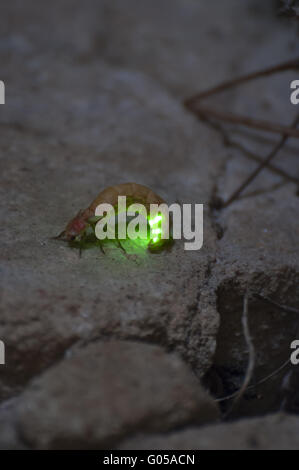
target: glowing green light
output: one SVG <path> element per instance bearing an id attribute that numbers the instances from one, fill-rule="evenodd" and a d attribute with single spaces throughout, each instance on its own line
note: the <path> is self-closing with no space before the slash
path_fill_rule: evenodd
<path id="1" fill-rule="evenodd" d="M 154 225 L 158 223 L 162 220 L 162 216 L 160 215 L 156 216 L 154 219 L 150 219 L 149 222 L 150 226 Z"/>
<path id="2" fill-rule="evenodd" d="M 151 233 L 153 236 L 152 241 L 151 239 L 151 244 L 155 244 L 161 240 L 162 230 L 159 226 L 163 218 L 162 215 L 158 215 L 153 218 L 148 220 L 151 229 Z"/>

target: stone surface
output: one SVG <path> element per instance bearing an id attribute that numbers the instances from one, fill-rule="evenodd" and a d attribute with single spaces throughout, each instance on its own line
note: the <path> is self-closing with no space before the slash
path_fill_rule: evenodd
<path id="1" fill-rule="evenodd" d="M 297 186 L 281 175 L 281 171 L 298 178 L 298 143 L 292 140 L 276 157 L 271 169 L 264 170 L 237 202 L 218 212 L 212 203 L 218 197 L 225 200 L 272 147 L 277 139 L 272 135 L 225 125 L 230 145 L 223 145 L 223 135 L 192 116 L 182 105 L 183 98 L 226 79 L 298 56 L 298 33 L 294 22 L 277 16 L 277 2 L 218 0 L 213 2 L 174 0 L 87 0 L 83 6 L 79 0 L 53 1 L 41 7 L 33 0 L 12 0 L 1 7 L 0 24 L 0 45 L 1 79 L 6 83 L 6 104 L 0 107 L 1 201 L 1 270 L 0 339 L 5 341 L 7 364 L 0 369 L 0 401 L 25 391 L 31 396 L 30 380 L 60 361 L 62 366 L 72 346 L 106 339 L 138 341 L 156 344 L 179 354 L 205 382 L 219 396 L 235 391 L 243 380 L 248 358 L 241 325 L 244 292 L 248 289 L 260 292 L 283 304 L 298 307 L 298 207 Z M 178 241 L 170 251 L 154 256 L 135 246 L 127 245 L 128 257 L 114 244 L 107 245 L 105 256 L 97 249 L 86 250 L 81 258 L 76 250 L 51 239 L 79 209 L 87 206 L 97 193 L 106 186 L 127 181 L 135 181 L 149 186 L 169 202 L 205 203 L 204 246 L 199 252 L 186 252 Z M 289 345 L 296 335 L 297 317 L 260 301 L 251 295 L 249 302 L 250 328 L 256 350 L 254 384 L 279 367 L 290 355 Z M 252 82 L 211 99 L 211 104 L 222 109 L 289 124 L 295 111 L 289 102 L 289 84 L 295 73 L 291 72 Z M 236 416 L 261 414 L 283 408 L 298 412 L 298 374 L 294 369 L 285 369 L 271 380 L 245 394 L 235 412 Z M 0 440 L 15 447 L 14 404 L 5 419 L 9 426 Z M 52 440 L 56 439 L 54 426 Z"/>
<path id="2" fill-rule="evenodd" d="M 19 0 L 15 0 L 3 6 L 1 29 L 4 37 L 1 49 L 3 57 L 10 59 L 14 51 L 20 61 L 20 66 L 24 66 L 24 61 L 38 62 L 37 55 L 47 58 L 54 57 L 56 61 L 66 63 L 70 66 L 74 63 L 84 66 L 103 60 L 113 66 L 142 71 L 148 76 L 153 78 L 177 96 L 184 97 L 216 83 L 246 69 L 257 56 L 270 64 L 279 60 L 278 54 L 282 54 L 286 57 L 294 55 L 295 27 L 277 17 L 276 2 L 261 2 L 257 0 L 246 0 L 242 3 L 237 0 L 229 0 L 228 4 L 220 0 L 216 0 L 211 5 L 195 0 L 154 0 L 150 2 L 146 0 L 113 0 L 86 0 L 84 11 L 80 0 L 55 1 L 43 8 L 37 8 L 35 0 L 28 0 L 25 5 Z M 262 58 L 266 46 L 273 45 Z M 46 68 L 43 75 L 47 75 L 50 68 Z"/>
<path id="3" fill-rule="evenodd" d="M 279 413 L 260 418 L 245 419 L 231 423 L 205 426 L 199 429 L 191 428 L 166 435 L 156 435 L 145 437 L 140 436 L 130 440 L 123 442 L 119 448 L 123 450 L 200 450 L 292 450 L 297 450 L 299 446 L 299 439 L 298 435 L 299 427 L 299 417 Z"/>
<path id="4" fill-rule="evenodd" d="M 298 287 L 299 259 L 298 246 L 299 226 L 297 185 L 284 175 L 289 175 L 298 179 L 299 173 L 298 153 L 299 149 L 298 139 L 290 139 L 277 154 L 272 163 L 273 167 L 264 169 L 252 184 L 228 207 L 219 212 L 214 211 L 215 222 L 222 228 L 223 235 L 217 245 L 217 265 L 213 273 L 216 277 L 218 286 L 217 307 L 221 317 L 221 326 L 219 330 L 214 365 L 224 384 L 227 393 L 234 391 L 241 385 L 248 360 L 248 348 L 245 344 L 241 321 L 244 294 L 247 289 L 252 293 L 249 300 L 249 325 L 255 349 L 255 365 L 252 383 L 258 383 L 286 362 L 290 354 L 290 344 L 299 334 L 298 314 L 286 313 L 270 304 L 254 297 L 253 293 L 259 293 L 281 304 L 295 308 L 299 306 Z M 294 77 L 294 71 L 255 81 L 242 87 L 242 93 L 235 97 L 233 111 L 271 121 L 292 124 L 297 109 L 289 101 L 289 84 Z M 257 158 L 265 158 L 274 147 L 280 137 L 248 131 L 235 126 L 229 129 L 229 139 L 233 145 L 224 171 L 218 180 L 216 194 L 225 201 L 258 165 Z M 240 405 L 237 413 L 250 415 L 280 409 L 285 397 L 284 383 L 291 369 L 287 368 L 270 380 L 250 391 Z M 268 44 L 252 59 L 251 69 L 257 69 L 261 54 L 273 53 L 273 44 Z M 298 53 L 298 40 L 293 53 Z M 285 46 L 279 44 L 276 51 Z"/>
<path id="5" fill-rule="evenodd" d="M 3 208 L 2 218 L 6 221 L 3 236 L 2 264 L 4 272 L 0 337 L 6 339 L 9 361 L 1 378 L 4 383 L 1 394 L 6 397 L 20 384 L 62 355 L 67 348 L 78 339 L 109 335 L 124 338 L 136 338 L 166 344 L 188 356 L 190 352 L 200 375 L 210 366 L 215 345 L 218 317 L 215 307 L 215 299 L 206 285 L 206 277 L 213 258 L 216 237 L 206 210 L 205 221 L 206 240 L 204 248 L 198 252 L 185 252 L 181 242 L 175 243 L 172 251 L 156 256 L 142 249 L 127 247 L 129 253 L 138 255 L 129 259 L 111 242 L 103 255 L 98 249 L 85 251 L 80 259 L 78 251 L 49 238 L 59 233 L 80 208 L 87 206 L 99 191 L 106 186 L 127 181 L 136 181 L 150 186 L 169 201 L 208 201 L 212 192 L 213 178 L 221 162 L 221 142 L 211 131 L 198 130 L 197 122 L 177 103 L 143 75 L 111 69 L 103 64 L 83 68 L 52 64 L 48 86 L 41 86 L 40 91 L 28 89 L 9 100 L 1 117 L 3 132 L 1 141 L 3 156 L 2 189 L 8 203 Z M 205 176 L 200 187 L 194 171 L 200 172 L 204 169 Z M 24 103 L 33 109 L 29 114 Z M 50 86 L 51 78 L 57 83 Z"/>
<path id="6" fill-rule="evenodd" d="M 196 379 L 183 362 L 175 355 L 166 353 L 160 347 L 138 343 L 117 341 L 90 344 L 85 348 L 77 349 L 66 359 L 46 372 L 31 384 L 19 401 L 17 415 L 17 426 L 24 441 L 35 448 L 83 448 L 87 447 L 102 448 L 110 447 L 126 434 L 137 432 L 141 429 L 146 432 L 161 430 L 167 430 L 190 423 L 202 423 L 217 419 L 218 415 L 216 404 L 199 385 Z"/>
<path id="7" fill-rule="evenodd" d="M 0 410 L 0 450 L 16 450 L 25 449 L 26 447 L 20 438 L 17 431 L 16 426 L 16 419 L 15 415 L 16 405 L 17 400 L 13 398 L 5 402 L 1 403 Z"/>

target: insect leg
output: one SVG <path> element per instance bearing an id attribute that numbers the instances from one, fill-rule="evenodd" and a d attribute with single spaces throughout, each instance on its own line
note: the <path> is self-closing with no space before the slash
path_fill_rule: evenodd
<path id="1" fill-rule="evenodd" d="M 102 253 L 105 255 L 106 254 L 103 247 L 102 241 L 99 240 L 98 244 Z"/>
<path id="2" fill-rule="evenodd" d="M 126 254 L 127 254 L 126 250 L 125 249 L 121 243 L 119 239 L 116 239 L 116 242 L 119 247 L 119 249 L 120 247 L 122 251 Z"/>
<path id="3" fill-rule="evenodd" d="M 56 240 L 67 241 L 67 239 L 63 237 L 67 236 L 66 235 L 66 231 L 65 230 L 63 231 L 58 235 L 53 237 L 50 237 L 51 240 Z"/>

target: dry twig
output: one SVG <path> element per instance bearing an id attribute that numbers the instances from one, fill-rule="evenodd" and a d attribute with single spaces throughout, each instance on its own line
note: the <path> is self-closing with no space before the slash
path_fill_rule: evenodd
<path id="1" fill-rule="evenodd" d="M 253 389 L 275 376 L 281 371 L 287 367 L 290 363 L 290 357 L 280 366 L 275 370 L 265 377 L 260 380 L 256 383 L 252 385 L 249 385 L 251 375 L 253 370 L 254 364 L 254 351 L 252 341 L 251 342 L 248 326 L 248 297 L 245 304 L 246 296 L 244 297 L 243 318 L 242 322 L 243 324 L 244 334 L 247 344 L 250 345 L 249 351 L 253 354 L 253 359 L 249 360 L 247 370 L 243 384 L 241 388 L 237 391 L 227 396 L 215 399 L 216 402 L 221 402 L 236 398 L 232 406 L 229 411 L 229 413 L 231 412 L 233 407 L 236 403 L 242 397 L 246 390 Z M 268 297 L 262 295 L 258 293 L 252 293 L 253 296 L 273 305 L 279 309 L 289 313 L 295 313 L 299 315 L 299 309 L 292 307 L 287 306 L 274 301 Z"/>
<path id="2" fill-rule="evenodd" d="M 191 110 L 200 117 L 203 118 L 207 117 L 211 118 L 215 118 L 220 120 L 226 122 L 243 125 L 247 127 L 266 131 L 268 132 L 282 134 L 290 137 L 299 138 L 299 130 L 293 127 L 285 126 L 271 122 L 263 120 L 255 119 L 225 111 L 220 111 L 210 107 L 201 105 L 196 108 L 192 108 Z"/>
<path id="3" fill-rule="evenodd" d="M 283 71 L 299 68 L 299 59 L 297 59 L 245 75 L 232 80 L 227 81 L 217 86 L 186 99 L 184 103 L 186 107 L 201 118 L 209 121 L 210 118 L 218 119 L 225 122 L 229 122 L 274 133 L 278 133 L 282 135 L 281 139 L 269 154 L 239 187 L 223 205 L 225 207 L 232 203 L 255 178 L 260 173 L 262 169 L 268 166 L 278 152 L 283 146 L 289 137 L 299 138 L 299 130 L 296 128 L 299 122 L 299 115 L 296 119 L 292 126 L 286 126 L 274 123 L 268 121 L 260 120 L 238 115 L 230 112 L 216 110 L 201 104 L 201 100 L 215 94 L 249 81 Z"/>
<path id="4" fill-rule="evenodd" d="M 250 390 L 256 388 L 257 386 L 262 384 L 268 380 L 275 376 L 288 365 L 290 364 L 290 358 L 288 358 L 281 366 L 262 379 L 260 380 L 256 383 L 252 385 L 248 386 L 246 390 Z M 217 402 L 221 402 L 224 401 L 229 400 L 235 397 L 239 394 L 239 390 L 231 394 L 214 400 Z"/>
<path id="5" fill-rule="evenodd" d="M 232 404 L 230 409 L 227 411 L 226 416 L 231 413 L 233 409 L 240 400 L 244 394 L 251 380 L 254 369 L 255 363 L 255 351 L 252 339 L 250 333 L 248 319 L 248 292 L 246 292 L 244 296 L 243 307 L 242 323 L 244 335 L 245 340 L 248 348 L 248 352 L 249 356 L 248 364 L 243 383 L 241 387 L 234 397 L 235 398 Z"/>
<path id="6" fill-rule="evenodd" d="M 184 104 L 188 108 L 192 109 L 195 104 L 199 101 L 212 95 L 234 87 L 255 79 L 263 77 L 284 71 L 289 70 L 299 69 L 299 58 L 289 61 L 261 70 L 230 80 L 224 82 L 210 89 L 197 94 L 185 100 Z"/>
<path id="7" fill-rule="evenodd" d="M 274 301 L 268 297 L 266 296 L 262 296 L 261 294 L 255 293 L 254 296 L 264 301 L 269 303 L 278 308 L 288 313 L 295 313 L 299 315 L 299 309 L 297 309 L 293 307 L 286 306 Z"/>
<path id="8" fill-rule="evenodd" d="M 221 134 L 223 139 L 224 145 L 235 148 L 240 150 L 249 158 L 255 161 L 260 164 L 264 161 L 264 158 L 254 153 L 240 143 L 232 139 L 228 133 L 220 124 L 215 122 L 211 120 L 206 120 L 208 124 Z M 267 169 L 273 173 L 278 175 L 289 181 L 294 183 L 299 186 L 299 179 L 294 176 L 289 174 L 282 169 L 278 167 L 273 164 L 268 162 L 267 165 Z"/>
<path id="9" fill-rule="evenodd" d="M 269 154 L 257 167 L 245 180 L 233 193 L 229 198 L 223 205 L 223 207 L 226 207 L 232 203 L 257 176 L 273 159 L 284 145 L 287 141 L 290 135 L 283 135 L 279 141 L 272 150 Z M 292 128 L 296 128 L 299 123 L 299 114 L 293 123 Z"/>

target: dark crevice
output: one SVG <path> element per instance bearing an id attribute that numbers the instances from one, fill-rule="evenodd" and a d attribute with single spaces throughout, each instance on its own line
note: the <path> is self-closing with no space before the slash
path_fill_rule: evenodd
<path id="1" fill-rule="evenodd" d="M 250 385 L 230 418 L 238 418 L 248 416 L 256 416 L 283 410 L 288 412 L 299 413 L 298 403 L 299 369 L 291 364 L 286 363 L 291 354 L 290 344 L 296 337 L 298 330 L 299 318 L 296 312 L 284 312 L 274 305 L 267 304 L 254 296 L 250 296 L 249 303 L 249 316 L 250 330 L 254 345 L 256 357 L 254 373 Z M 203 378 L 204 385 L 216 399 L 228 396 L 239 390 L 243 382 L 248 360 L 248 353 L 241 322 L 244 287 L 238 279 L 229 279 L 220 284 L 217 291 L 217 309 L 220 315 L 220 326 L 217 337 L 217 346 L 213 365 Z M 289 269 L 276 273 L 257 273 L 251 277 L 250 284 L 251 292 L 262 292 L 278 303 L 298 308 L 299 302 L 298 284 L 299 280 L 299 274 Z M 221 409 L 224 413 L 231 405 L 232 399 L 220 402 Z M 267 380 L 260 382 L 277 370 L 275 374 Z M 287 367 L 280 368 L 285 362 Z"/>

